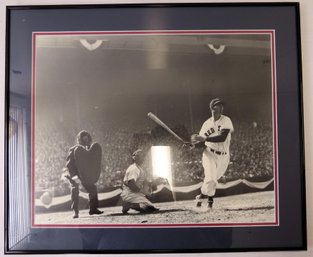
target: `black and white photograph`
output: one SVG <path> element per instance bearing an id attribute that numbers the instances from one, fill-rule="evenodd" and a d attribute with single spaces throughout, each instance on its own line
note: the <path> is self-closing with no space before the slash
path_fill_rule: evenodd
<path id="1" fill-rule="evenodd" d="M 32 227 L 216 227 L 279 226 L 278 164 L 275 41 L 275 30 L 236 30 L 89 31 L 85 32 L 34 32 L 32 38 L 32 124 L 31 173 Z"/>
<path id="2" fill-rule="evenodd" d="M 307 195 L 304 142 L 303 84 L 308 84 L 302 77 L 302 58 L 308 56 L 301 51 L 300 3 L 150 3 L 72 4 L 49 5 L 49 0 L 43 5 L 23 5 L 22 0 L 16 5 L 6 5 L 5 26 L 4 129 L 4 169 L 3 176 L 4 254 L 107 254 L 222 253 L 277 251 L 302 251 L 307 249 L 310 236 L 307 208 Z"/>

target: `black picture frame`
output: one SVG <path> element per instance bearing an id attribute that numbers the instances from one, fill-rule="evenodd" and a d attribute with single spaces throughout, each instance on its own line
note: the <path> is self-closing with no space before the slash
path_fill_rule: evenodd
<path id="1" fill-rule="evenodd" d="M 299 3 L 199 3 L 171 4 L 119 4 L 95 5 L 6 6 L 6 80 L 5 191 L 5 253 L 99 253 L 218 252 L 304 250 L 307 246 L 305 192 L 304 145 L 303 127 L 301 47 Z M 48 76 L 57 75 L 54 80 L 59 84 L 58 73 L 49 75 L 45 69 L 45 58 L 69 58 L 62 52 L 48 55 L 38 47 L 40 43 L 54 49 L 69 47 L 63 39 L 77 36 L 96 35 L 135 37 L 144 35 L 168 38 L 174 35 L 183 37 L 193 35 L 201 41 L 203 36 L 222 35 L 227 43 L 233 42 L 233 48 L 245 43 L 248 52 L 232 52 L 232 56 L 258 55 L 257 49 L 268 43 L 269 49 L 265 58 L 254 69 L 270 66 L 264 76 L 269 76 L 270 92 L 270 104 L 266 105 L 268 98 L 264 98 L 250 115 L 270 106 L 271 119 L 273 188 L 274 195 L 270 206 L 262 205 L 262 210 L 273 209 L 273 219 L 263 221 L 197 222 L 192 223 L 172 222 L 157 224 L 141 219 L 142 223 L 131 224 L 115 223 L 78 224 L 37 222 L 36 195 L 38 183 L 34 178 L 38 171 L 35 146 L 41 132 L 38 128 L 46 122 L 44 108 L 50 108 L 48 114 L 52 116 L 52 108 L 57 109 L 51 93 L 66 99 L 60 105 L 62 119 L 69 120 L 71 114 L 62 112 L 66 101 L 71 102 L 71 80 L 68 92 L 53 88 L 54 79 Z M 230 107 L 236 108 L 231 94 L 238 94 L 242 107 L 230 113 L 237 117 L 248 115 L 244 110 L 252 106 L 251 97 L 240 85 L 241 80 L 246 83 L 251 80 L 243 80 L 243 74 L 253 78 L 247 69 L 234 83 L 235 93 L 229 87 L 222 91 L 204 92 L 206 96 L 222 95 L 227 110 L 227 99 Z M 220 38 L 211 45 L 211 55 L 218 56 L 223 42 Z M 151 52 L 151 45 L 133 40 L 133 48 Z M 154 81 L 158 79 L 159 69 L 166 70 L 168 65 L 174 70 L 171 63 L 162 68 L 152 68 Z M 134 72 L 130 67 L 137 65 L 125 59 L 124 72 Z M 247 208 L 242 203 L 236 210 L 244 211 L 259 210 L 258 206 Z M 134 97 L 140 90 L 131 84 L 133 90 L 125 93 Z M 59 62 L 67 74 L 75 74 L 70 67 Z M 165 107 L 170 107 L 169 91 L 165 91 Z M 94 41 L 85 40 L 85 48 L 93 48 Z M 51 41 L 39 42 L 42 36 L 53 36 Z M 191 83 L 200 83 L 195 77 L 198 73 L 193 70 Z M 170 109 L 175 117 L 183 114 L 176 109 Z M 164 48 L 161 52 L 176 54 L 172 49 Z M 123 99 L 119 104 L 126 109 L 128 100 Z M 149 98 L 144 100 L 155 105 L 156 98 Z M 260 96 L 265 91 L 254 89 L 254 94 Z M 250 129 L 259 127 L 259 122 L 254 121 Z M 142 74 L 137 73 L 133 82 L 139 81 Z M 82 117 L 81 104 L 76 122 Z M 266 35 L 254 44 L 255 37 Z M 166 114 L 157 105 L 158 114 Z M 223 211 L 235 211 L 229 205 Z M 109 101 L 106 108 L 117 106 Z M 94 104 L 92 112 L 102 107 Z M 96 101 L 98 91 L 90 97 Z M 108 111 L 108 120 L 115 121 L 116 115 L 110 118 Z M 200 73 L 204 81 L 206 69 Z M 196 91 L 200 86 L 193 86 L 189 89 Z M 109 80 L 116 80 L 121 76 L 116 75 Z M 233 66 L 224 73 L 231 74 Z M 23 162 L 16 158 L 23 154 Z M 112 64 L 105 62 L 109 71 Z M 192 69 L 195 64 L 191 62 L 188 69 Z M 38 92 L 42 84 L 45 91 Z M 242 141 L 246 139 L 243 129 Z M 109 97 L 118 95 L 118 90 Z M 50 71 L 58 68 L 49 66 Z M 183 56 L 191 53 L 185 50 Z M 265 162 L 264 157 L 259 157 L 261 161 Z M 12 113 L 11 107 L 17 108 Z M 56 37 L 62 38 L 59 43 Z M 222 82 L 210 81 L 217 84 Z M 142 114 L 138 108 L 138 115 Z M 39 113 L 42 118 L 37 119 Z"/>

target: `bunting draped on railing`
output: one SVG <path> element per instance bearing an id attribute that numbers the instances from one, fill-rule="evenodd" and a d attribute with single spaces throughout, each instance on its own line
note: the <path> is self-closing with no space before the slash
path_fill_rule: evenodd
<path id="1" fill-rule="evenodd" d="M 239 179 L 237 180 L 224 183 L 220 183 L 217 185 L 217 189 L 226 189 L 237 186 L 242 183 L 251 188 L 256 189 L 264 189 L 274 181 L 274 177 L 268 181 L 260 182 L 251 182 L 247 180 L 243 179 Z M 154 194 L 160 193 L 162 190 L 166 189 L 175 193 L 188 193 L 200 189 L 202 185 L 202 181 L 198 183 L 193 185 L 178 187 L 172 187 L 169 185 L 158 185 L 157 188 L 153 193 Z M 70 201 L 71 199 L 70 195 L 65 195 L 67 196 L 54 197 L 49 205 L 45 205 L 40 199 L 35 199 L 35 207 L 41 207 L 50 208 L 51 206 L 63 204 Z M 98 196 L 99 201 L 107 200 L 115 197 L 120 195 L 122 191 L 120 188 L 118 188 L 109 192 L 99 193 Z M 88 194 L 84 192 L 80 191 L 80 197 L 84 198 L 84 199 L 88 200 Z"/>
<path id="2" fill-rule="evenodd" d="M 241 181 L 246 185 L 252 188 L 260 189 L 264 189 L 265 188 L 271 183 L 275 180 L 274 179 L 273 177 L 270 181 L 260 182 L 250 182 L 246 180 Z"/>
<path id="3" fill-rule="evenodd" d="M 65 195 L 67 196 L 54 197 L 49 205 L 44 205 L 41 200 L 42 199 L 36 199 L 35 202 L 35 206 L 44 206 L 48 208 L 53 205 L 55 205 L 62 204 L 71 200 L 71 196 L 69 195 Z M 119 195 L 122 191 L 120 188 L 118 188 L 110 192 L 100 193 L 99 192 L 98 197 L 99 201 L 109 199 Z M 80 191 L 79 196 L 83 198 L 88 200 L 88 193 L 87 193 Z"/>

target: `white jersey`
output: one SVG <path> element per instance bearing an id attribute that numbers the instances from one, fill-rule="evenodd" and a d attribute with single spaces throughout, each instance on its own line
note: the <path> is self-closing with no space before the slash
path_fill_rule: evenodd
<path id="1" fill-rule="evenodd" d="M 136 163 L 132 163 L 134 164 L 130 165 L 126 171 L 123 181 L 123 182 L 127 184 L 127 182 L 133 179 L 138 187 L 141 188 L 146 178 L 146 174 L 145 173 L 140 166 L 139 167 Z"/>
<path id="2" fill-rule="evenodd" d="M 234 130 L 232 122 L 230 118 L 226 116 L 222 115 L 221 116 L 217 121 L 214 121 L 214 118 L 212 117 L 205 121 L 200 130 L 199 135 L 207 137 L 212 137 L 217 136 L 221 134 L 221 130 L 225 129 L 229 129 L 230 131 L 225 141 L 223 142 L 218 143 L 210 142 L 205 142 L 205 145 L 210 148 L 216 151 L 224 152 L 229 154 L 229 150 L 231 137 L 231 134 Z"/>

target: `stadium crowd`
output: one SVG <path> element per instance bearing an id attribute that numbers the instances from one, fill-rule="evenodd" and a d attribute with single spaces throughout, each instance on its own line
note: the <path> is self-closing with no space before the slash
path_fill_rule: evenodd
<path id="1" fill-rule="evenodd" d="M 102 147 L 103 152 L 102 161 L 102 170 L 98 184 L 98 188 L 99 192 L 111 191 L 114 188 L 121 186 L 124 173 L 131 161 L 129 158 L 130 154 L 135 148 L 142 147 L 148 149 L 157 142 L 162 142 L 162 144 L 171 146 L 172 156 L 173 185 L 178 186 L 189 185 L 203 180 L 203 174 L 201 162 L 203 148 L 195 148 L 191 150 L 187 147 L 182 147 L 181 143 L 167 133 L 161 130 L 157 131 L 147 127 L 143 133 L 134 134 L 130 128 L 123 128 L 102 122 L 97 122 L 91 122 L 83 129 L 90 131 L 94 142 L 98 142 Z M 273 177 L 273 141 L 271 124 L 267 124 L 260 122 L 256 123 L 238 122 L 234 121 L 235 131 L 232 136 L 231 149 L 231 161 L 223 180 L 227 181 L 239 179 L 269 178 Z M 69 148 L 75 144 L 75 137 L 79 130 L 73 132 L 73 128 L 65 127 L 62 123 L 58 124 L 52 123 L 45 123 L 37 127 L 35 133 L 35 172 L 33 173 L 35 177 L 35 191 L 40 191 L 49 190 L 53 191 L 55 196 L 69 194 L 70 190 L 66 179 L 62 179 L 62 175 L 65 161 Z M 144 167 L 152 174 L 151 161 L 151 157 L 149 154 Z"/>

